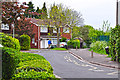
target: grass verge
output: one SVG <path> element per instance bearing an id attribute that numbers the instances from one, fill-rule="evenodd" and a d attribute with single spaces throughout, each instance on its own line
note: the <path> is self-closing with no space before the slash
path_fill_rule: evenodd
<path id="1" fill-rule="evenodd" d="M 65 48 L 54 48 L 50 50 L 59 50 L 64 51 L 68 49 Z"/>

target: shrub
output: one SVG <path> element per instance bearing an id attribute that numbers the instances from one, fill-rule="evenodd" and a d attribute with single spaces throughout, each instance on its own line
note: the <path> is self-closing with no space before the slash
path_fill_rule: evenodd
<path id="1" fill-rule="evenodd" d="M 24 34 L 20 36 L 20 42 L 21 50 L 29 50 L 30 48 L 30 37 L 27 35 Z"/>
<path id="2" fill-rule="evenodd" d="M 3 47 L 2 50 L 2 78 L 6 80 L 7 80 L 11 79 L 15 72 L 17 66 L 16 66 L 19 62 L 20 61 L 16 58 L 18 57 L 14 55 L 17 53 L 18 53 L 18 51 L 14 49 L 6 47 Z"/>
<path id="3" fill-rule="evenodd" d="M 105 51 L 105 47 L 107 46 L 107 42 L 105 41 L 97 41 L 95 42 L 90 45 L 91 50 L 92 49 L 98 51 Z"/>
<path id="4" fill-rule="evenodd" d="M 59 41 L 62 42 L 66 42 L 67 38 L 61 37 L 63 38 Z"/>
<path id="5" fill-rule="evenodd" d="M 20 62 L 17 66 L 17 68 L 16 73 L 15 73 L 13 78 L 11 78 L 16 80 L 19 79 L 17 80 L 22 79 L 27 79 L 25 78 L 30 79 L 35 79 L 33 80 L 42 79 L 46 79 L 55 78 L 55 76 L 53 74 L 53 69 L 49 62 L 42 56 L 38 55 L 39 54 L 27 53 L 22 52 L 16 56 L 19 56 Z"/>
<path id="6" fill-rule="evenodd" d="M 0 33 L 0 41 L 1 41 L 3 46 L 6 47 L 12 48 L 15 49 L 20 50 L 20 44 L 18 39 L 14 38 L 13 38 L 10 36 L 3 34 L 5 33 Z"/>
<path id="7" fill-rule="evenodd" d="M 67 42 L 68 47 L 69 46 L 73 46 L 71 47 L 76 48 L 77 45 L 77 48 L 80 48 L 80 41 L 78 40 L 71 40 Z"/>

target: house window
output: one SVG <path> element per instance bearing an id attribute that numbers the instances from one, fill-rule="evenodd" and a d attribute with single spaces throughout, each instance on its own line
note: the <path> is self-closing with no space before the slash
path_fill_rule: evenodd
<path id="1" fill-rule="evenodd" d="M 57 33 L 57 29 L 56 27 L 53 29 L 53 33 Z M 60 27 L 58 32 L 60 33 Z"/>
<path id="2" fill-rule="evenodd" d="M 64 28 L 63 31 L 65 33 L 69 33 L 69 28 Z"/>
<path id="3" fill-rule="evenodd" d="M 9 25 L 7 24 L 1 24 L 1 30 L 9 30 Z"/>
<path id="4" fill-rule="evenodd" d="M 41 26 L 41 32 L 48 32 L 48 27 L 46 26 Z"/>
<path id="5" fill-rule="evenodd" d="M 56 45 L 57 43 L 57 39 L 53 39 L 53 44 Z"/>
<path id="6" fill-rule="evenodd" d="M 53 33 L 57 33 L 56 28 L 53 28 Z"/>
<path id="7" fill-rule="evenodd" d="M 32 44 L 36 43 L 35 42 L 35 38 L 32 38 Z"/>

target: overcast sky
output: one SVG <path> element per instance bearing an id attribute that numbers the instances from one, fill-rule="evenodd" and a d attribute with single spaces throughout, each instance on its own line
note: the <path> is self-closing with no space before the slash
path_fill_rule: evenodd
<path id="1" fill-rule="evenodd" d="M 18 0 L 21 2 L 27 1 L 26 2 L 32 1 L 35 7 L 40 6 L 38 7 L 42 8 L 44 2 L 46 2 L 46 7 L 49 8 L 51 4 L 53 4 L 55 2 L 57 4 L 61 3 L 67 6 L 72 9 L 74 9 L 82 14 L 84 19 L 84 24 L 93 26 L 94 28 L 98 28 L 97 29 L 102 27 L 103 23 L 103 21 L 107 21 L 108 20 L 111 25 L 111 27 L 115 27 L 116 21 L 116 0 Z"/>

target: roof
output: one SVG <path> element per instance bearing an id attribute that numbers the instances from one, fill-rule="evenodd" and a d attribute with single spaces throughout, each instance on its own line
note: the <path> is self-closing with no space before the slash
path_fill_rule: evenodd
<path id="1" fill-rule="evenodd" d="M 46 25 L 55 26 L 55 24 L 59 25 L 59 22 L 56 23 L 55 21 L 48 19 L 43 19 L 45 20 L 40 19 L 30 18 L 30 19 L 33 24 L 37 24 L 38 26 L 42 25 Z M 68 28 L 68 25 L 64 24 L 61 25 L 63 26 L 67 26 Z"/>

